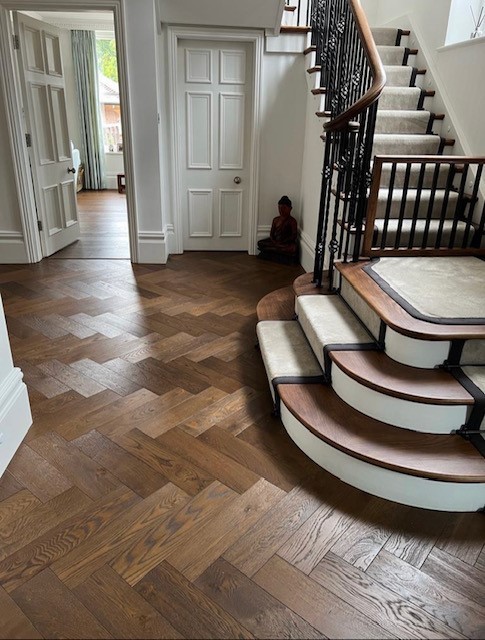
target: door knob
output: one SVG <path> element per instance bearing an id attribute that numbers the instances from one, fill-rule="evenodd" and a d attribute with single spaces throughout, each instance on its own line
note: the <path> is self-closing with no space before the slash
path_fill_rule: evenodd
<path id="1" fill-rule="evenodd" d="M 239 184 L 240 184 L 242 180 L 241 179 L 239 176 L 236 176 L 234 179 L 234 183 Z"/>
<path id="2" fill-rule="evenodd" d="M 75 174 L 76 170 L 75 168 L 68 168 L 67 171 L 68 173 L 72 173 Z"/>

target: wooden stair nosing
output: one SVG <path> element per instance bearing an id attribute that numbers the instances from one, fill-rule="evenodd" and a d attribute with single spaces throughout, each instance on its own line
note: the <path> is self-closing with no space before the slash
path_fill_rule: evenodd
<path id="1" fill-rule="evenodd" d="M 481 325 L 448 325 L 431 323 L 412 317 L 396 302 L 390 298 L 370 276 L 364 272 L 362 267 L 370 262 L 366 260 L 352 263 L 336 263 L 336 268 L 349 282 L 357 292 L 386 324 L 400 334 L 413 338 L 434 341 L 465 339 L 485 339 L 485 327 Z"/>
<path id="2" fill-rule="evenodd" d="M 317 48 L 315 45 L 312 45 L 308 47 L 303 51 L 304 56 L 305 55 L 306 55 L 313 52 L 316 52 Z"/>
<path id="3" fill-rule="evenodd" d="M 366 416 L 348 405 L 329 387 L 315 384 L 295 385 L 280 384 L 278 388 L 280 398 L 292 415 L 314 435 L 331 446 L 353 457 L 383 468 L 409 475 L 448 482 L 465 483 L 485 483 L 485 460 L 472 444 L 457 435 L 440 435 L 417 432 L 395 427 Z"/>
<path id="4" fill-rule="evenodd" d="M 392 360 L 382 352 L 374 351 L 347 351 L 330 351 L 330 358 L 344 373 L 361 384 L 380 393 L 393 397 L 424 404 L 447 405 L 474 405 L 474 399 L 454 377 L 447 371 L 435 369 L 430 370 L 417 368 L 402 364 Z"/>
<path id="5" fill-rule="evenodd" d="M 308 33 L 312 30 L 310 26 L 289 26 L 283 25 L 280 29 L 280 33 L 285 34 L 285 33 L 290 34 L 304 34 Z"/>
<path id="6" fill-rule="evenodd" d="M 295 315 L 294 294 L 293 288 L 289 286 L 271 292 L 265 296 L 258 302 L 256 310 L 258 321 L 277 320 L 293 320 Z"/>
<path id="7" fill-rule="evenodd" d="M 313 281 L 313 274 L 311 272 L 303 274 L 294 280 L 293 285 L 294 296 L 307 295 L 330 295 L 329 286 L 328 271 L 324 271 L 322 282 L 322 287 L 317 287 Z"/>

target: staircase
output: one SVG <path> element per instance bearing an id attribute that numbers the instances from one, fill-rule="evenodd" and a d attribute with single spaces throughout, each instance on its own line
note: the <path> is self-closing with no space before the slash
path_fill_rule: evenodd
<path id="1" fill-rule="evenodd" d="M 311 459 L 347 483 L 375 495 L 412 506 L 445 511 L 473 511 L 485 508 L 485 291 L 473 310 L 468 309 L 470 294 L 463 287 L 469 273 L 482 273 L 481 248 L 485 211 L 480 212 L 480 182 L 485 159 L 449 155 L 455 142 L 440 135 L 439 127 L 445 114 L 434 114 L 430 105 L 434 93 L 418 86 L 426 71 L 412 66 L 416 52 L 405 45 L 409 32 L 393 29 L 374 29 L 372 33 L 382 74 L 363 88 L 377 94 L 363 116 L 352 105 L 353 74 L 344 56 L 343 82 L 337 79 L 329 57 L 340 46 L 331 41 L 333 31 L 314 15 L 312 40 L 307 49 L 309 75 L 316 79 L 311 91 L 323 99 L 316 116 L 324 119 L 325 152 L 320 219 L 317 235 L 315 272 L 296 279 L 293 289 L 279 290 L 262 299 L 258 306 L 258 339 L 276 410 L 291 438 Z M 425 287 L 436 288 L 437 269 L 447 280 L 448 294 L 455 298 L 455 311 L 433 310 Z M 339 0 L 333 19 L 342 33 L 347 33 L 343 20 L 346 2 Z M 340 129 L 335 125 L 344 110 L 353 114 Z M 406 285 L 404 273 L 419 281 L 420 287 Z M 350 2 L 354 16 L 360 20 L 358 3 Z M 323 35 L 315 36 L 316 24 Z M 361 98 L 355 90 L 354 102 Z"/>

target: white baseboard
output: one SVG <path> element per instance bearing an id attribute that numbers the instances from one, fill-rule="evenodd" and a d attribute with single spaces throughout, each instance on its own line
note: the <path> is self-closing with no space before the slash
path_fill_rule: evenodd
<path id="1" fill-rule="evenodd" d="M 302 231 L 300 231 L 300 262 L 305 271 L 309 272 L 313 271 L 314 267 L 315 252 L 314 251 L 314 241 L 306 234 Z"/>
<path id="2" fill-rule="evenodd" d="M 22 233 L 15 231 L 4 231 L 0 230 L 0 264 L 25 264 L 29 262 L 27 252 Z"/>
<path id="3" fill-rule="evenodd" d="M 0 476 L 2 475 L 20 445 L 32 423 L 32 419 L 26 384 L 22 380 L 22 373 L 19 368 L 14 368 L 3 382 L 0 388 Z"/>
<path id="4" fill-rule="evenodd" d="M 140 231 L 138 234 L 138 262 L 146 264 L 166 264 L 169 254 L 166 235 L 164 232 L 146 231 Z"/>

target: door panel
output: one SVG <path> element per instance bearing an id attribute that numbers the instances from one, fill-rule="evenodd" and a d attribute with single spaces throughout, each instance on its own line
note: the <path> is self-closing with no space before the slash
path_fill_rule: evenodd
<path id="1" fill-rule="evenodd" d="M 180 171 L 184 250 L 248 250 L 248 196 L 250 171 L 248 165 L 251 137 L 250 118 L 252 103 L 252 49 L 247 43 L 179 40 L 178 57 L 178 109 L 181 114 L 179 138 L 182 151 Z"/>
<path id="2" fill-rule="evenodd" d="M 68 128 L 64 81 L 60 44 L 60 31 L 53 26 L 13 11 L 15 31 L 19 37 L 18 64 L 22 92 L 26 131 L 31 135 L 32 146 L 28 148 L 38 216 L 43 225 L 40 236 L 44 256 L 51 255 L 79 238 L 79 229 L 74 179 L 72 169 L 70 138 Z"/>

